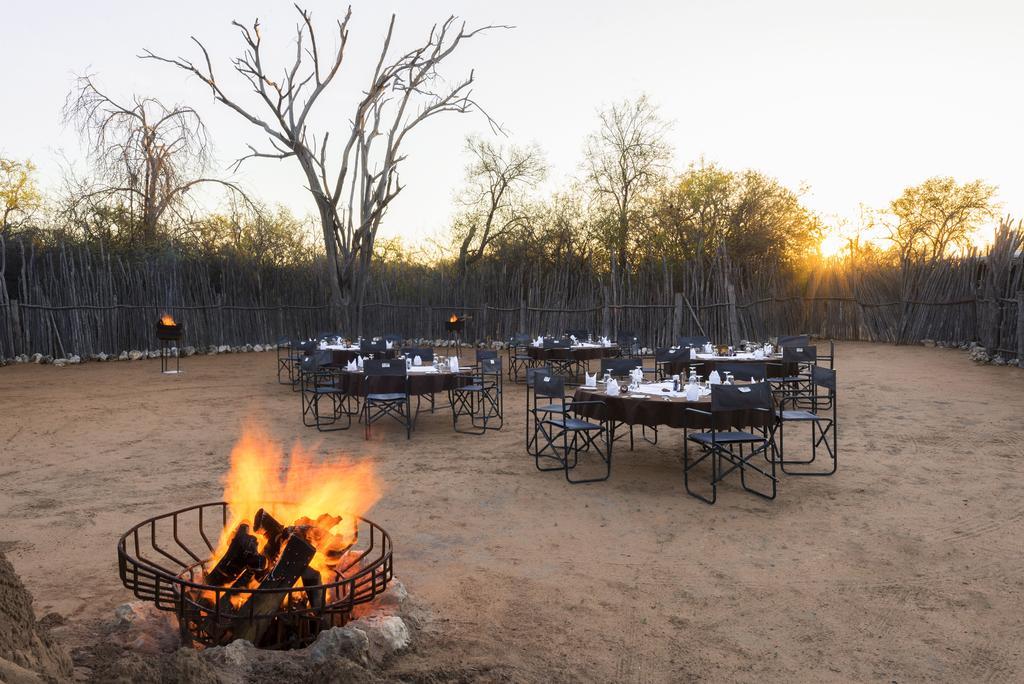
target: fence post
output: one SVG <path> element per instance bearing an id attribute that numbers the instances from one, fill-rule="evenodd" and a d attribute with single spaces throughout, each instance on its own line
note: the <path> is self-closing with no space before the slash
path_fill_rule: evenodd
<path id="1" fill-rule="evenodd" d="M 9 299 L 10 324 L 12 332 L 12 354 L 29 353 L 22 349 L 22 340 L 20 318 L 19 299 Z"/>
<path id="2" fill-rule="evenodd" d="M 731 345 L 738 345 L 740 336 L 739 331 L 739 327 L 738 312 L 736 304 L 735 288 L 731 282 L 727 284 L 728 308 L 728 318 L 730 341 Z"/>
<path id="3" fill-rule="evenodd" d="M 602 335 L 605 337 L 609 337 L 611 333 L 610 324 L 609 297 L 608 287 L 603 285 L 602 290 L 603 294 L 602 313 Z"/>
<path id="4" fill-rule="evenodd" d="M 674 302 L 673 315 L 672 336 L 669 341 L 669 345 L 675 344 L 676 340 L 682 335 L 683 307 L 683 294 L 677 291 L 674 295 Z"/>
<path id="5" fill-rule="evenodd" d="M 527 328 L 527 301 L 524 297 L 521 301 L 519 320 L 519 333 L 532 334 Z"/>
<path id="6" fill-rule="evenodd" d="M 1017 292 L 1017 351 L 1018 367 L 1024 368 L 1024 290 Z"/>
<path id="7" fill-rule="evenodd" d="M 481 316 L 480 325 L 478 329 L 478 334 L 482 337 L 477 342 L 486 342 L 488 333 L 487 332 L 488 306 L 485 302 L 481 308 Z"/>

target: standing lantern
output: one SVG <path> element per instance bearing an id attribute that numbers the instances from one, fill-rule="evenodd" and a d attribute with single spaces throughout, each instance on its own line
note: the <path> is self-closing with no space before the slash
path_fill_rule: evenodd
<path id="1" fill-rule="evenodd" d="M 176 323 L 171 315 L 164 313 L 156 325 L 156 335 L 160 345 L 161 374 L 180 374 L 180 344 L 183 334 L 183 325 Z M 172 370 L 169 367 L 169 360 L 172 346 L 177 347 L 178 352 L 175 356 L 176 362 L 176 368 Z"/>

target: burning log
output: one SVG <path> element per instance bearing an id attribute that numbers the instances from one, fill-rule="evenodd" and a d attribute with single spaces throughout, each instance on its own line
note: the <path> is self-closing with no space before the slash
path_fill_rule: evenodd
<path id="1" fill-rule="evenodd" d="M 235 581 L 247 570 L 263 570 L 266 566 L 266 559 L 259 552 L 257 538 L 249 533 L 249 525 L 243 523 L 238 526 L 225 554 L 214 567 L 206 575 L 206 582 L 213 585 L 222 586 Z"/>
<path id="2" fill-rule="evenodd" d="M 259 590 L 279 590 L 293 587 L 307 569 L 316 552 L 316 548 L 300 536 L 294 534 L 289 536 L 274 567 L 265 575 L 259 585 Z M 233 638 L 244 639 L 256 644 L 270 625 L 272 619 L 260 617 L 272 615 L 281 608 L 283 597 L 282 593 L 270 591 L 265 593 L 257 592 L 252 593 L 238 612 L 239 623 L 234 631 Z"/>

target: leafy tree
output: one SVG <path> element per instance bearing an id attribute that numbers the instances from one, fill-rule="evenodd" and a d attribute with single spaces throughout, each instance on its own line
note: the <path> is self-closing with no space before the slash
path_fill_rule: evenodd
<path id="1" fill-rule="evenodd" d="M 997 217 L 998 205 L 995 199 L 997 188 L 980 180 L 959 184 L 951 177 L 933 177 L 918 185 L 906 188 L 901 195 L 889 204 L 891 218 L 887 224 L 889 235 L 903 262 L 918 258 L 933 262 L 955 251 L 969 248 L 973 232 L 986 221 Z"/>
<path id="2" fill-rule="evenodd" d="M 22 161 L 0 158 L 0 213 L 0 235 L 7 236 L 25 225 L 36 216 L 43 206 L 43 197 L 38 187 L 35 177 L 36 166 L 29 160 Z"/>

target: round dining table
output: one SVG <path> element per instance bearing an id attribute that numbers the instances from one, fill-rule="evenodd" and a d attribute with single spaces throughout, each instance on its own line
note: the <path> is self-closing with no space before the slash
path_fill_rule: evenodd
<path id="1" fill-rule="evenodd" d="M 679 373 L 684 379 L 688 374 L 691 365 L 696 365 L 696 372 L 706 379 L 721 363 L 738 364 L 754 364 L 761 363 L 765 364 L 767 377 L 772 378 L 788 377 L 798 373 L 798 364 L 782 362 L 782 354 L 774 354 L 760 358 L 755 358 L 752 354 L 742 353 L 730 356 L 724 355 L 698 353 L 696 357 L 692 359 L 687 357 L 671 360 L 661 364 L 666 374 L 671 376 Z"/>
<path id="2" fill-rule="evenodd" d="M 711 404 L 710 392 L 702 396 L 696 401 L 688 401 L 684 393 L 671 391 L 672 381 L 657 383 L 643 383 L 637 391 L 631 392 L 623 386 L 622 391 L 614 395 L 608 395 L 603 382 L 594 387 L 577 387 L 573 399 L 574 403 L 596 401 L 602 404 L 578 404 L 573 411 L 582 417 L 598 420 L 609 420 L 631 426 L 638 425 L 650 427 L 666 426 L 673 428 L 704 429 L 729 429 L 733 427 L 761 427 L 771 423 L 773 415 L 765 412 L 741 410 L 720 412 L 715 415 L 713 426 L 711 416 L 686 410 L 690 408 L 710 412 Z M 736 382 L 742 386 L 748 383 Z"/>
<path id="3" fill-rule="evenodd" d="M 618 356 L 620 348 L 616 345 L 605 346 L 598 344 L 588 344 L 584 343 L 567 347 L 544 347 L 531 344 L 528 348 L 528 354 L 532 360 L 541 362 L 550 360 L 559 361 L 569 361 L 584 362 Z"/>
<path id="4" fill-rule="evenodd" d="M 344 365 L 357 358 L 362 353 L 360 346 L 328 345 L 323 349 L 331 353 L 331 365 Z M 392 359 L 396 357 L 400 350 L 395 348 L 363 354 L 365 358 L 373 358 Z"/>
<path id="5" fill-rule="evenodd" d="M 404 376 L 379 376 L 374 391 L 379 393 L 402 392 L 408 391 L 410 395 L 416 396 L 443 393 L 472 383 L 474 376 L 471 370 L 452 372 L 448 370 L 437 370 L 432 366 L 415 366 Z M 348 394 L 355 396 L 365 396 L 367 392 L 366 376 L 361 370 L 355 371 L 344 369 L 339 374 L 339 387 Z M 409 381 L 406 387 L 406 377 Z"/>

